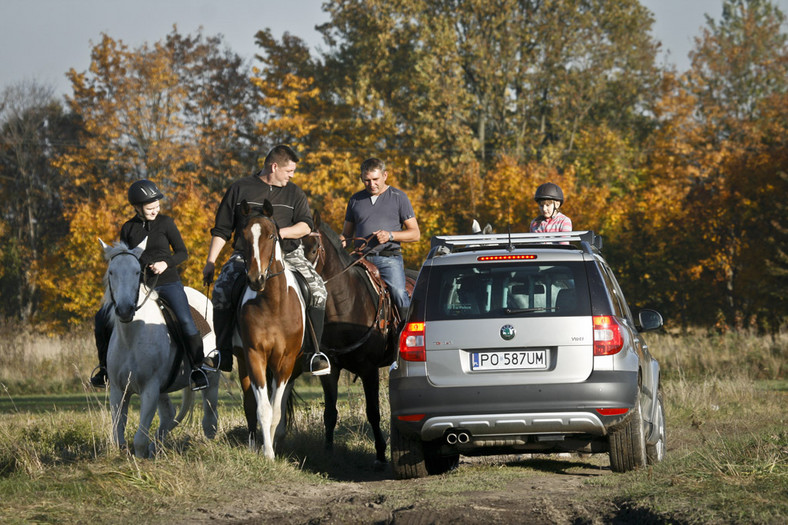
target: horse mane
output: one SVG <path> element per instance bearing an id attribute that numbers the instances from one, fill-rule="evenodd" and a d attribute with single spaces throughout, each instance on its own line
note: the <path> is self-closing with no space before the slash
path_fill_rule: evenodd
<path id="1" fill-rule="evenodd" d="M 319 229 L 324 236 L 326 240 L 332 247 L 337 254 L 342 265 L 346 267 L 353 263 L 354 261 L 353 257 L 345 251 L 345 249 L 341 246 L 341 242 L 339 236 L 327 223 L 321 222 Z"/>

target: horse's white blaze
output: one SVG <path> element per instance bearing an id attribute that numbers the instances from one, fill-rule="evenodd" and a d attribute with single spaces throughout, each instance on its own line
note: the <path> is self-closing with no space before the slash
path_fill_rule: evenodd
<path id="1" fill-rule="evenodd" d="M 262 273 L 262 269 L 261 264 L 259 248 L 259 241 L 261 234 L 261 228 L 260 224 L 256 223 L 251 226 L 251 232 L 253 236 L 253 256 L 257 263 L 257 269 L 259 273 Z"/>

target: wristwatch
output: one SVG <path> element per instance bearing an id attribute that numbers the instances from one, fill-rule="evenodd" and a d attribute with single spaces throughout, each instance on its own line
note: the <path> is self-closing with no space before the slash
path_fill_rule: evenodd
<path id="1" fill-rule="evenodd" d="M 393 231 L 392 233 L 390 230 L 389 235 L 389 242 L 395 241 L 394 240 Z"/>

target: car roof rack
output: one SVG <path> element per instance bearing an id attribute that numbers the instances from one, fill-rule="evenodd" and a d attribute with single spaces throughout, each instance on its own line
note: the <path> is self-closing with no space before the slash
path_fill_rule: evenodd
<path id="1" fill-rule="evenodd" d="M 453 252 L 489 249 L 505 249 L 509 251 L 528 245 L 560 245 L 572 242 L 579 243 L 586 253 L 600 253 L 602 248 L 602 237 L 590 230 L 582 231 L 539 233 L 519 233 L 485 234 L 434 236 L 431 241 L 431 247 L 428 258 Z"/>

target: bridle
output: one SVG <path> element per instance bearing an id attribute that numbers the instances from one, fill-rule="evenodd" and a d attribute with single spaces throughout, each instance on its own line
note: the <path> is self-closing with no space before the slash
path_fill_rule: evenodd
<path id="1" fill-rule="evenodd" d="M 378 302 L 375 319 L 360 339 L 348 346 L 339 349 L 329 348 L 329 351 L 339 354 L 344 354 L 356 350 L 367 342 L 379 325 L 383 309 L 384 295 L 389 293 L 381 290 L 378 294 Z M 354 250 L 353 254 L 358 255 L 358 258 L 346 266 L 340 271 L 327 279 L 323 279 L 326 286 L 330 281 L 348 271 L 354 266 L 359 264 L 369 254 L 362 251 L 371 239 L 372 236 L 366 238 L 362 237 L 353 238 L 352 241 L 359 240 L 365 241 L 359 247 Z M 323 244 L 322 234 L 318 231 L 314 231 L 307 235 L 317 238 L 318 247 L 317 254 L 313 265 L 316 269 L 322 256 L 323 263 L 327 262 L 325 248 Z"/>
<path id="2" fill-rule="evenodd" d="M 371 239 L 372 235 L 368 237 L 355 237 L 351 239 L 351 241 L 360 240 L 365 241 L 351 253 L 358 256 L 353 262 L 346 266 L 339 272 L 327 279 L 324 279 L 324 283 L 327 283 L 346 272 L 354 266 L 360 264 L 362 259 L 365 259 L 369 252 L 362 252 Z M 325 249 L 323 245 L 321 233 L 318 231 L 314 231 L 309 234 L 309 236 L 316 236 L 318 245 L 318 254 L 313 265 L 317 268 L 321 255 L 325 262 Z"/>
<path id="3" fill-rule="evenodd" d="M 159 276 L 157 273 L 153 286 L 148 286 L 146 283 L 147 292 L 143 301 L 135 307 L 135 312 L 140 310 L 150 296 L 158 281 Z M 139 258 L 133 253 L 126 251 L 120 252 L 110 257 L 109 262 L 110 263 L 117 257 L 124 255 L 133 256 L 139 264 Z M 108 277 L 108 285 L 112 302 L 113 305 L 117 306 L 112 285 L 112 279 Z M 143 271 L 142 279 L 137 282 L 137 287 L 135 297 L 139 298 L 139 289 L 142 282 L 145 278 L 147 267 Z"/>
<path id="4" fill-rule="evenodd" d="M 322 258 L 322 263 L 325 264 L 326 260 L 326 254 L 324 245 L 323 245 L 321 233 L 318 231 L 313 231 L 308 234 L 309 237 L 315 237 L 317 240 L 317 255 L 314 262 L 312 263 L 316 270 L 317 269 Z"/>
<path id="5" fill-rule="evenodd" d="M 274 273 L 269 273 L 272 266 L 275 260 L 276 246 L 273 246 L 270 257 L 264 273 L 264 281 L 266 281 L 281 274 L 285 271 L 285 266 L 283 262 L 281 271 Z M 269 238 L 274 240 L 275 245 L 280 242 L 278 234 L 279 230 L 278 226 L 274 220 L 267 216 L 261 215 L 262 218 L 271 222 L 274 226 L 276 233 L 269 236 Z M 245 257 L 244 263 L 248 274 L 248 264 Z M 251 260 L 251 257 L 247 258 Z"/>

